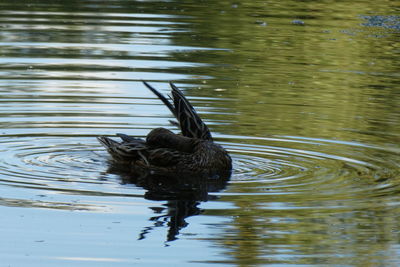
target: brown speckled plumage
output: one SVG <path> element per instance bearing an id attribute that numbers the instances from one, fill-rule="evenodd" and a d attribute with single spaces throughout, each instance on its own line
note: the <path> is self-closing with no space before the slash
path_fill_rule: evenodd
<path id="1" fill-rule="evenodd" d="M 172 173 L 178 173 L 182 172 L 193 173 L 217 173 L 230 171 L 232 167 L 231 159 L 226 150 L 221 146 L 213 142 L 211 134 L 207 126 L 197 114 L 193 107 L 177 87 L 171 83 L 172 103 L 146 82 L 144 82 L 145 86 L 158 96 L 163 103 L 170 109 L 178 121 L 178 124 L 181 130 L 181 134 L 176 134 L 164 128 L 158 128 L 154 129 L 147 135 L 146 140 L 132 137 L 122 134 L 116 134 L 123 140 L 119 142 L 104 136 L 98 137 L 98 139 L 105 147 L 112 157 L 115 162 L 129 165 L 133 169 L 146 169 L 150 171 L 156 171 Z"/>

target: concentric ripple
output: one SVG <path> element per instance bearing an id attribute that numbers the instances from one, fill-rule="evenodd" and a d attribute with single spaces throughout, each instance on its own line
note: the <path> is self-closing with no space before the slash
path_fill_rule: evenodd
<path id="1" fill-rule="evenodd" d="M 309 196 L 314 199 L 322 198 L 327 199 L 365 198 L 385 194 L 390 194 L 399 190 L 399 150 L 372 146 L 358 143 L 295 137 L 255 138 L 239 136 L 223 137 L 223 145 L 228 148 L 234 159 L 234 170 L 230 184 L 225 192 L 217 193 L 224 195 L 258 195 L 263 194 Z M 143 191 L 138 192 L 139 188 L 121 192 L 120 179 L 106 172 L 108 155 L 93 137 L 78 138 L 72 137 L 3 137 L 1 141 L 2 148 L 0 164 L 1 184 L 16 187 L 30 188 L 76 195 L 111 195 L 142 194 Z"/>
<path id="2" fill-rule="evenodd" d="M 2 139 L 1 143 L 2 149 L 0 152 L 1 157 L 0 166 L 1 184 L 16 187 L 20 187 L 40 190 L 51 191 L 73 194 L 94 195 L 101 195 L 114 194 L 118 193 L 117 184 L 103 179 L 103 174 L 106 170 L 105 163 L 106 159 L 105 154 L 101 157 L 97 151 L 101 149 L 97 143 L 83 144 L 75 138 L 51 137 L 8 137 Z"/>
<path id="3" fill-rule="evenodd" d="M 373 196 L 379 196 L 383 194 L 390 194 L 399 190 L 399 184 L 400 164 L 399 159 L 400 151 L 396 149 L 380 147 L 353 142 L 295 137 L 283 137 L 281 138 L 252 138 L 253 144 L 242 144 L 228 145 L 230 150 L 235 153 L 235 170 L 232 183 L 239 186 L 233 185 L 232 193 L 241 193 L 264 194 L 305 195 L 309 194 L 311 198 L 317 199 L 321 197 L 326 198 L 359 198 L 363 199 Z M 241 137 L 241 138 L 248 141 L 249 137 Z"/>

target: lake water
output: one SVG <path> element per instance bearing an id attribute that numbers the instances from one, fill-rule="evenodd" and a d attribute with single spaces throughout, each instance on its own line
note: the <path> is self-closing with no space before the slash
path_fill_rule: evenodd
<path id="1" fill-rule="evenodd" d="M 268 1 L 107 1 L 93 0 L 71 1 L 17 1 L 3 0 L 0 4 L 0 247 L 1 266 L 205 266 L 327 265 L 338 266 L 400 266 L 400 6 L 393 1 Z M 173 117 L 167 108 L 142 85 L 144 79 L 165 94 L 169 91 L 168 80 L 181 88 L 209 126 L 216 140 L 230 151 L 234 161 L 234 170 L 230 180 L 210 185 L 198 195 L 185 198 L 178 195 L 163 196 L 146 184 L 109 169 L 108 155 L 94 137 L 120 132 L 143 138 L 155 126 L 178 130 L 167 121 Z"/>

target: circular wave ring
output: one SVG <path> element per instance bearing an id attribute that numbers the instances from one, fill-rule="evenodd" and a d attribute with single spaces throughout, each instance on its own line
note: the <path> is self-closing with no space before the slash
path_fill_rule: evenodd
<path id="1" fill-rule="evenodd" d="M 346 195 L 362 194 L 375 195 L 398 189 L 399 165 L 400 151 L 358 143 L 295 137 L 263 138 L 234 137 L 226 138 L 223 144 L 231 153 L 234 163 L 234 171 L 227 192 L 238 193 L 262 194 L 267 193 L 299 195 L 314 194 L 326 196 L 341 194 Z M 82 187 L 82 184 L 102 184 L 106 175 L 108 154 L 94 138 L 25 137 L 21 138 L 3 137 L 0 141 L 2 148 L 0 152 L 0 173 L 6 178 L 1 182 L 10 185 L 35 183 L 49 189 L 68 188 L 72 190 Z M 108 182 L 119 184 L 115 179 Z M 101 190 L 98 186 L 94 190 Z"/>
<path id="2" fill-rule="evenodd" d="M 343 142 L 335 140 L 308 139 L 292 137 L 286 138 L 252 138 L 251 144 L 242 143 L 225 143 L 234 154 L 235 164 L 232 183 L 253 183 L 251 192 L 263 192 L 285 194 L 315 194 L 327 196 L 340 194 L 344 195 L 361 194 L 374 195 L 379 194 L 386 189 L 398 190 L 400 185 L 398 181 L 400 165 L 399 159 L 400 151 L 396 150 L 353 142 Z M 262 143 L 257 145 L 253 143 Z"/>

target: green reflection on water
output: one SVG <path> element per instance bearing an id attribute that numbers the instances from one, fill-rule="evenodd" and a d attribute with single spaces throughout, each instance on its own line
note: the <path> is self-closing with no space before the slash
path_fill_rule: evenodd
<path id="1" fill-rule="evenodd" d="M 219 2 L 218 7 L 206 14 L 202 9 L 190 11 L 204 19 L 195 23 L 193 32 L 184 40 L 185 44 L 201 44 L 219 48 L 229 48 L 230 52 L 187 55 L 176 55 L 183 60 L 188 57 L 191 61 L 217 64 L 217 67 L 201 68 L 207 76 L 212 73 L 216 80 L 207 81 L 211 88 L 221 88 L 227 90 L 219 92 L 204 91 L 191 93 L 205 95 L 215 94 L 233 98 L 234 102 L 229 104 L 234 115 L 227 117 L 234 121 L 229 133 L 263 136 L 270 134 L 281 134 L 335 138 L 346 140 L 352 139 L 375 142 L 384 139 L 398 140 L 399 124 L 397 124 L 399 96 L 398 92 L 399 68 L 397 48 L 398 33 L 388 29 L 378 29 L 362 26 L 363 20 L 359 15 L 373 12 L 386 14 L 391 12 L 390 1 L 379 4 L 372 10 L 368 2 L 359 2 L 349 8 L 347 2 L 335 3 L 310 3 L 286 1 L 273 4 L 247 1 L 234 7 L 228 2 Z M 290 21 L 299 17 L 305 22 L 304 26 L 293 25 Z M 259 20 L 267 22 L 267 26 L 261 26 L 255 23 Z M 378 32 L 384 36 L 374 37 Z M 228 128 L 224 125 L 221 130 Z M 226 119 L 225 115 L 219 117 Z"/>
<path id="2" fill-rule="evenodd" d="M 399 81 L 398 31 L 387 29 L 365 27 L 359 15 L 372 13 L 390 14 L 394 11 L 393 2 L 383 1 L 372 7 L 368 1 L 348 2 L 302 2 L 284 1 L 276 2 L 246 1 L 235 4 L 221 0 L 216 4 L 207 2 L 214 8 L 205 10 L 196 5 L 190 10 L 196 19 L 192 32 L 178 39 L 186 45 L 204 45 L 231 50 L 211 53 L 177 54 L 180 59 L 217 65 L 200 69 L 201 74 L 215 76 L 214 80 L 205 80 L 204 90 L 189 90 L 189 94 L 205 96 L 215 95 L 229 100 L 215 102 L 213 106 L 217 111 L 226 106 L 225 115 L 208 114 L 207 118 L 223 122 L 229 121 L 228 125 L 213 125 L 213 130 L 224 133 L 247 136 L 291 135 L 343 140 L 352 140 L 398 148 L 400 125 L 399 106 L 400 102 Z M 206 214 L 233 217 L 216 242 L 229 249 L 227 253 L 231 259 L 222 262 L 244 266 L 273 263 L 361 265 L 366 264 L 384 265 L 399 260 L 395 255 L 398 247 L 398 198 L 384 196 L 378 199 L 340 200 L 342 193 L 339 186 L 337 195 L 329 196 L 330 201 L 318 201 L 310 190 L 310 194 L 274 196 L 235 195 L 221 199 L 235 205 L 236 209 L 210 211 Z M 370 157 L 388 161 L 396 161 L 397 168 L 392 177 L 398 184 L 398 159 L 370 151 Z M 245 192 L 250 189 L 247 183 L 232 184 L 228 191 L 235 192 Z M 372 178 L 361 175 L 354 180 L 354 188 Z M 303 26 L 291 24 L 294 19 L 305 21 Z M 252 184 L 254 191 L 260 191 L 262 187 Z M 344 149 L 350 154 L 354 148 L 349 147 Z M 335 147 L 329 153 L 339 153 Z"/>

